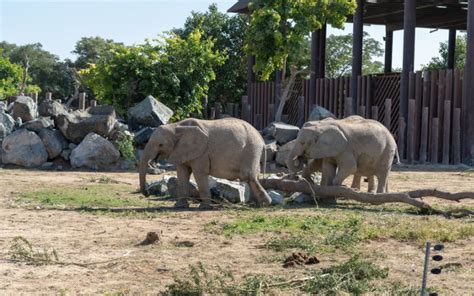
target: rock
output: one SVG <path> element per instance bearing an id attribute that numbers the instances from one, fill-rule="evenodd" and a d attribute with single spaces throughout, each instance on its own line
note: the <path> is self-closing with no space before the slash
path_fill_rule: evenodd
<path id="1" fill-rule="evenodd" d="M 247 183 L 243 183 L 231 181 L 225 179 L 221 179 L 212 177 L 209 177 L 210 188 L 215 188 L 219 195 L 219 197 L 227 200 L 233 203 L 244 203 L 250 201 L 250 188 Z"/>
<path id="2" fill-rule="evenodd" d="M 13 131 L 15 127 L 16 121 L 15 123 L 15 119 L 8 114 L 6 113 L 2 110 L 1 112 L 0 110 L 0 123 L 3 124 L 5 133 L 5 136 L 11 134 Z"/>
<path id="3" fill-rule="evenodd" d="M 3 140 L 8 134 L 7 130 L 3 124 L 4 123 L 0 123 L 0 142 L 3 141 Z"/>
<path id="4" fill-rule="evenodd" d="M 147 170 L 147 174 L 155 175 L 159 175 L 165 172 L 164 170 L 158 168 L 150 167 Z"/>
<path id="5" fill-rule="evenodd" d="M 318 121 L 322 120 L 326 118 L 332 118 L 336 119 L 337 118 L 333 113 L 326 109 L 320 106 L 316 106 L 311 112 L 311 113 L 307 121 Z"/>
<path id="6" fill-rule="evenodd" d="M 48 153 L 49 159 L 53 159 L 57 157 L 61 154 L 64 149 L 68 147 L 68 143 L 62 134 L 59 130 L 52 130 L 47 128 L 40 130 L 39 135 L 45 146 Z"/>
<path id="7" fill-rule="evenodd" d="M 21 118 L 23 123 L 24 122 L 30 121 L 39 116 L 38 115 L 37 106 L 33 99 L 29 97 L 25 96 L 17 96 L 15 101 L 9 106 L 9 112 L 12 116 L 14 119 Z"/>
<path id="8" fill-rule="evenodd" d="M 173 115 L 173 111 L 150 95 L 141 102 L 135 106 L 129 109 L 128 114 L 129 121 L 129 125 L 132 130 L 136 130 L 140 126 L 157 127 L 164 124 L 167 124 L 169 120 Z"/>
<path id="9" fill-rule="evenodd" d="M 146 189 L 149 194 L 151 195 L 160 196 L 164 196 L 168 194 L 168 191 L 167 182 L 163 180 L 159 180 L 161 181 L 154 182 L 148 185 Z"/>
<path id="10" fill-rule="evenodd" d="M 41 165 L 40 169 L 45 170 L 52 170 L 54 165 L 54 163 L 52 162 L 45 162 L 45 163 Z"/>
<path id="11" fill-rule="evenodd" d="M 276 154 L 276 161 L 278 164 L 286 167 L 286 162 L 296 142 L 296 140 L 294 140 L 284 145 L 279 148 Z"/>
<path id="12" fill-rule="evenodd" d="M 176 198 L 178 197 L 178 181 L 177 177 L 171 176 L 165 176 L 163 180 L 166 182 L 166 185 L 168 189 L 167 195 L 168 193 L 171 197 Z M 193 180 L 190 180 L 189 189 L 189 194 L 191 198 L 199 198 L 199 193 L 197 185 Z"/>
<path id="13" fill-rule="evenodd" d="M 268 190 L 267 192 L 271 199 L 271 205 L 280 205 L 284 203 L 284 199 L 283 194 L 280 193 L 280 192 L 273 190 Z"/>
<path id="14" fill-rule="evenodd" d="M 53 100 L 43 100 L 45 101 L 41 102 L 38 108 L 39 115 L 45 117 L 50 117 L 55 118 L 59 116 L 60 115 L 64 115 L 68 114 L 68 110 L 67 109 L 64 105 L 57 101 Z"/>
<path id="15" fill-rule="evenodd" d="M 5 138 L 2 144 L 3 153 L 2 154 L 2 162 L 8 164 L 13 164 L 25 167 L 39 167 L 48 160 L 48 153 L 44 145 L 39 136 L 35 133 L 25 129 L 21 129 L 14 132 Z"/>
<path id="16" fill-rule="evenodd" d="M 95 170 L 102 169 L 108 169 L 112 165 L 116 164 L 120 157 L 119 151 L 115 148 L 113 144 L 99 135 L 94 133 L 89 133 L 79 145 L 72 151 L 70 157 L 72 167 L 87 167 Z"/>
<path id="17" fill-rule="evenodd" d="M 296 126 L 278 122 L 274 122 L 270 124 L 269 128 L 269 132 L 277 142 L 280 146 L 281 145 L 285 144 L 297 138 L 297 136 L 299 132 L 299 128 Z"/>
<path id="18" fill-rule="evenodd" d="M 266 157 L 266 161 L 269 162 L 273 161 L 275 158 L 276 154 L 278 150 L 278 145 L 276 144 L 276 140 L 265 145 Z"/>
<path id="19" fill-rule="evenodd" d="M 72 151 L 69 149 L 65 149 L 61 152 L 60 156 L 64 159 L 68 161 L 70 159 L 70 155 Z"/>
<path id="20" fill-rule="evenodd" d="M 68 147 L 70 150 L 74 150 L 77 146 L 77 145 L 73 143 L 69 143 Z"/>
<path id="21" fill-rule="evenodd" d="M 116 116 L 114 108 L 111 106 L 95 106 L 97 107 L 92 107 L 84 111 L 80 110 L 75 111 L 69 114 L 58 115 L 55 119 L 55 123 L 56 125 L 67 139 L 72 142 L 78 144 L 90 133 L 94 133 L 107 138 L 113 130 L 116 120 Z"/>
<path id="22" fill-rule="evenodd" d="M 144 145 L 146 144 L 153 133 L 154 131 L 154 129 L 150 127 L 146 127 L 142 129 L 141 129 L 135 134 L 134 139 L 134 145 L 139 146 Z"/>
<path id="23" fill-rule="evenodd" d="M 289 199 L 288 202 L 298 204 L 307 204 L 309 203 L 314 204 L 314 200 L 312 196 L 310 195 L 298 192 L 296 192 L 292 194 Z"/>
<path id="24" fill-rule="evenodd" d="M 22 127 L 27 129 L 28 130 L 38 133 L 43 129 L 47 128 L 54 125 L 53 121 L 50 118 L 46 117 L 40 117 L 27 122 L 22 125 Z"/>

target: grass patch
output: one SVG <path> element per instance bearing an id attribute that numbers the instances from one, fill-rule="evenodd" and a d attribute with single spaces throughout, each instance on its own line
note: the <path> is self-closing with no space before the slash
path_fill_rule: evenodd
<path id="1" fill-rule="evenodd" d="M 32 244 L 25 238 L 20 236 L 16 236 L 13 240 L 8 253 L 11 260 L 19 262 L 23 262 L 28 264 L 37 265 L 41 265 L 54 264 L 59 261 L 58 254 L 56 250 L 49 251 L 45 249 L 41 250 L 37 248 L 34 248 Z"/>
<path id="2" fill-rule="evenodd" d="M 31 202 L 38 203 L 46 207 L 53 208 L 59 206 L 78 209 L 96 207 L 110 208 L 131 207 L 146 207 L 150 206 L 150 202 L 133 195 L 130 192 L 131 187 L 126 185 L 95 184 L 76 187 L 61 187 L 42 189 L 33 192 L 29 192 L 22 195 L 22 199 Z"/>

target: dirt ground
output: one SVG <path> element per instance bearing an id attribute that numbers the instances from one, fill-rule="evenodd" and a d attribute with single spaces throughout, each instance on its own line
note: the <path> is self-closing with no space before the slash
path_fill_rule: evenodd
<path id="1" fill-rule="evenodd" d="M 210 266 L 222 265 L 238 275 L 255 272 L 290 277 L 301 275 L 301 269 L 283 269 L 280 262 L 259 259 L 269 256 L 269 251 L 261 247 L 270 235 L 260 234 L 228 237 L 204 230 L 206 224 L 212 221 L 230 221 L 240 215 L 234 211 L 172 211 L 172 202 L 162 202 L 171 209 L 151 215 L 118 216 L 65 209 L 45 209 L 40 206 L 25 205 L 17 200 L 23 193 L 45 188 L 60 188 L 90 183 L 92 179 L 107 176 L 130 187 L 131 196 L 139 196 L 133 193 L 138 187 L 138 173 L 126 173 L 52 172 L 0 169 L 0 277 L 0 295 L 105 295 L 148 295 L 157 294 L 173 281 L 173 275 L 186 275 L 190 264 L 201 262 Z M 423 257 L 423 247 L 417 243 L 383 239 L 362 244 L 367 253 L 384 252 L 381 264 L 390 268 L 390 280 L 397 280 L 415 287 L 420 286 Z M 390 176 L 390 190 L 397 191 L 419 188 L 438 188 L 455 192 L 462 191 L 474 191 L 474 172 L 466 172 L 459 169 L 425 168 L 401 168 Z M 446 244 L 446 262 L 459 263 L 462 267 L 457 273 L 443 273 L 438 276 L 430 276 L 430 283 L 451 295 L 474 295 L 474 237 Z M 87 266 L 69 265 L 33 265 L 9 261 L 9 251 L 13 238 L 20 235 L 36 246 L 47 249 L 55 249 L 63 262 L 93 263 Z M 161 243 L 147 246 L 138 245 L 151 230 L 161 234 Z M 299 208 L 295 209 L 282 209 L 267 213 L 277 215 L 282 212 L 312 215 L 315 209 Z M 333 255 L 317 256 L 321 262 L 316 268 L 327 266 L 340 259 Z M 474 200 L 453 205 L 474 208 Z M 185 247 L 175 244 L 184 241 L 195 243 L 192 247 Z M 447 203 L 430 199 L 426 200 L 438 204 Z M 469 218 L 459 223 L 474 223 Z M 159 177 L 150 175 L 150 179 Z"/>

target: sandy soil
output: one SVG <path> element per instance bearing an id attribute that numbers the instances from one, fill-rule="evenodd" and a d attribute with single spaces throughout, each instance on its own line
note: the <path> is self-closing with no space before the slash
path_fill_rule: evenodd
<path id="1" fill-rule="evenodd" d="M 117 293 L 143 295 L 155 294 L 163 290 L 166 284 L 171 283 L 174 274 L 187 275 L 188 265 L 200 261 L 212 267 L 218 265 L 228 268 L 237 275 L 248 273 L 263 273 L 290 277 L 301 275 L 302 271 L 298 269 L 283 269 L 280 262 L 259 259 L 270 254 L 260 246 L 270 237 L 266 234 L 262 235 L 235 236 L 230 239 L 224 236 L 210 233 L 203 230 L 205 224 L 215 220 L 220 221 L 232 219 L 237 214 L 224 211 L 201 212 L 197 211 L 165 212 L 152 218 L 140 217 L 116 217 L 109 215 L 96 215 L 65 210 L 47 210 L 24 207 L 14 200 L 23 192 L 41 188 L 87 183 L 92 178 L 105 175 L 128 184 L 132 193 L 138 186 L 138 177 L 136 173 L 51 172 L 4 169 L 0 171 L 0 268 L 0 295 L 39 295 L 48 294 L 83 295 L 112 294 Z M 436 168 L 421 169 L 403 168 L 393 173 L 390 183 L 391 190 L 400 190 L 435 187 L 453 191 L 474 190 L 474 173 L 457 170 L 444 171 Z M 424 251 L 419 245 L 388 240 L 370 242 L 363 247 L 369 252 L 383 251 L 385 257 L 381 263 L 390 267 L 390 277 L 413 286 L 419 286 Z M 446 245 L 448 262 L 462 263 L 462 272 L 445 273 L 431 280 L 432 285 L 441 287 L 453 295 L 474 295 L 474 238 Z M 63 262 L 97 263 L 86 267 L 72 265 L 49 265 L 37 266 L 11 262 L 6 260 L 12 239 L 17 236 L 23 236 L 38 247 L 56 250 Z M 138 245 L 150 230 L 161 233 L 163 241 L 159 244 L 146 246 Z M 329 265 L 340 259 L 326 256 L 318 258 L 322 261 L 316 268 Z M 176 247 L 176 242 L 189 241 L 194 243 L 194 247 Z M 307 209 L 293 209 L 295 213 L 312 213 Z M 463 205 L 474 206 L 474 201 L 463 201 Z"/>

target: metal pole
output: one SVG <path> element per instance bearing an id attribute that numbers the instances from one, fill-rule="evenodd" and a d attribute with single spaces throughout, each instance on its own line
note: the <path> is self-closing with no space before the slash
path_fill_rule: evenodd
<path id="1" fill-rule="evenodd" d="M 351 82 L 352 102 L 352 106 L 351 115 L 356 114 L 357 103 L 358 99 L 358 83 L 357 85 L 358 78 L 361 74 L 362 70 L 362 61 L 363 39 L 363 0 L 357 0 L 357 9 L 354 15 L 353 20 L 353 46 L 352 53 L 353 51 L 352 73 Z"/>
<path id="2" fill-rule="evenodd" d="M 426 290 L 427 281 L 427 277 L 428 273 L 430 256 L 431 244 L 430 242 L 427 242 L 426 245 L 425 253 L 424 266 L 422 283 L 421 296 L 425 296 Z"/>

